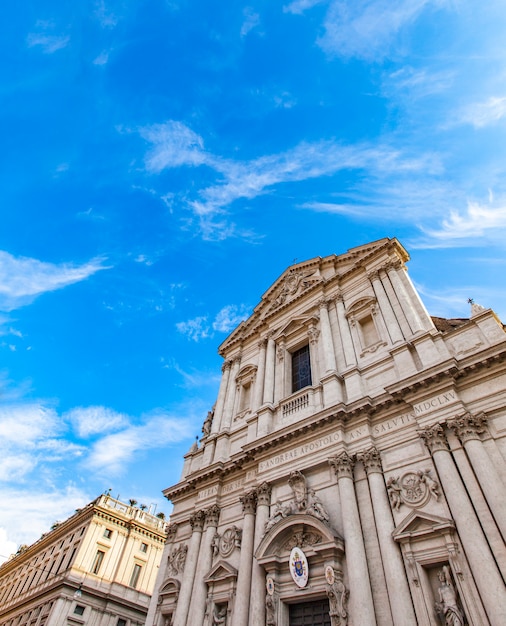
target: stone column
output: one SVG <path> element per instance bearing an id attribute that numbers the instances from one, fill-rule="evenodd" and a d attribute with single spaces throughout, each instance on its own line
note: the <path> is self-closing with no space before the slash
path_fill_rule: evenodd
<path id="1" fill-rule="evenodd" d="M 183 580 L 182 581 L 173 622 L 174 626 L 186 626 L 189 608 L 192 595 L 192 591 L 200 548 L 203 527 L 205 520 L 205 512 L 201 510 L 194 513 L 190 518 L 190 522 L 192 529 L 192 534 L 185 564 Z"/>
<path id="2" fill-rule="evenodd" d="M 254 539 L 255 523 L 256 493 L 253 491 L 240 498 L 244 514 L 244 519 L 242 533 L 241 547 L 236 596 L 237 600 L 234 607 L 233 624 L 239 626 L 248 626 L 248 620 L 251 589 L 251 583 Z"/>
<path id="3" fill-rule="evenodd" d="M 319 373 L 320 369 L 319 364 L 320 361 L 318 351 L 318 339 L 320 332 L 316 327 L 315 323 L 312 320 L 308 329 L 309 345 L 310 358 L 311 376 L 311 381 L 313 385 L 319 381 Z"/>
<path id="4" fill-rule="evenodd" d="M 371 448 L 360 456 L 367 474 L 374 514 L 375 522 L 392 615 L 395 626 L 417 626 L 417 622 L 408 585 L 404 566 L 399 548 L 391 536 L 395 527 L 384 480 L 380 456 L 376 448 Z"/>
<path id="5" fill-rule="evenodd" d="M 207 592 L 207 585 L 203 580 L 210 570 L 212 563 L 212 545 L 219 519 L 220 509 L 217 505 L 214 505 L 205 512 L 206 522 L 206 529 L 202 540 L 192 593 L 192 598 L 189 615 L 187 622 L 188 626 L 199 625 L 203 623 L 206 608 Z"/>
<path id="6" fill-rule="evenodd" d="M 373 271 L 368 273 L 368 277 L 373 287 L 381 313 L 382 313 L 389 335 L 393 344 L 403 341 L 403 337 L 402 332 L 394 312 L 383 285 L 378 271 Z"/>
<path id="7" fill-rule="evenodd" d="M 345 311 L 343 296 L 339 294 L 336 300 L 336 305 L 339 327 L 340 330 L 346 364 L 348 366 L 356 365 L 357 361 L 352 338 L 351 333 Z"/>
<path id="8" fill-rule="evenodd" d="M 328 306 L 331 301 L 323 298 L 318 302 L 320 319 L 321 341 L 323 350 L 324 364 L 324 369 L 325 373 L 336 371 L 337 367 L 336 365 L 335 350 L 331 330 L 328 310 Z"/>
<path id="9" fill-rule="evenodd" d="M 255 558 L 253 558 L 252 569 L 252 575 L 251 596 L 249 616 L 249 624 L 257 626 L 265 626 L 265 573 L 262 566 L 258 564 Z M 271 491 L 271 486 L 267 483 L 263 483 L 256 489 L 257 507 L 255 527 L 254 548 L 256 550 L 264 536 L 265 532 L 265 526 L 269 517 L 269 510 Z"/>
<path id="10" fill-rule="evenodd" d="M 232 360 L 229 383 L 228 383 L 221 427 L 221 431 L 229 429 L 232 420 L 234 404 L 235 404 L 236 386 L 235 379 L 239 371 L 240 365 L 240 355 Z"/>
<path id="11" fill-rule="evenodd" d="M 285 381 L 286 352 L 286 348 L 284 339 L 280 339 L 278 343 L 276 354 L 277 358 L 277 362 L 275 380 L 275 402 L 278 402 L 286 395 L 284 387 Z"/>
<path id="12" fill-rule="evenodd" d="M 214 415 L 211 431 L 212 434 L 216 434 L 220 431 L 226 394 L 230 375 L 230 371 L 232 363 L 231 361 L 225 361 L 222 367 L 222 378 L 220 384 Z"/>
<path id="13" fill-rule="evenodd" d="M 448 447 L 445 434 L 441 425 L 437 424 L 432 427 L 421 432 L 420 436 L 432 455 L 446 499 L 454 520 L 486 612 L 492 626 L 504 626 L 506 622 L 506 590 L 483 532 L 465 488 L 461 480 Z"/>
<path id="14" fill-rule="evenodd" d="M 505 542 L 506 540 L 506 489 L 480 438 L 480 434 L 486 431 L 486 416 L 482 414 L 475 416 L 467 413 L 447 422 L 448 427 L 454 431 L 464 447 L 493 516 Z"/>
<path id="15" fill-rule="evenodd" d="M 337 457 L 329 459 L 329 463 L 333 466 L 337 477 L 341 504 L 346 556 L 350 593 L 349 605 L 351 618 L 354 626 L 371 626 L 376 624 L 375 614 L 364 543 L 353 480 L 353 461 L 345 451 Z"/>
<path id="16" fill-rule="evenodd" d="M 256 377 L 254 399 L 252 407 L 253 411 L 257 411 L 263 403 L 264 384 L 266 360 L 266 347 L 267 343 L 266 339 L 262 339 L 258 344 L 259 349 L 258 364 L 258 368 Z"/>
<path id="17" fill-rule="evenodd" d="M 411 330 L 414 334 L 424 330 L 424 327 L 416 309 L 397 272 L 401 267 L 401 261 L 392 261 L 385 268 L 389 276 L 402 309 L 410 326 Z"/>
<path id="18" fill-rule="evenodd" d="M 274 400 L 275 365 L 276 350 L 275 349 L 276 345 L 274 340 L 271 335 L 268 339 L 266 358 L 265 374 L 263 403 L 272 404 Z"/>

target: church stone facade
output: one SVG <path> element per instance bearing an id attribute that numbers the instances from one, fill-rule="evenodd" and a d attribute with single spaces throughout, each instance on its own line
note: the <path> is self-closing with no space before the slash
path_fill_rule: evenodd
<path id="1" fill-rule="evenodd" d="M 163 493 L 174 503 L 166 546 L 147 620 L 147 626 L 375 626 L 504 626 L 506 622 L 506 490 L 506 333 L 494 312 L 472 302 L 470 319 L 430 318 L 406 272 L 407 253 L 396 239 L 383 239 L 336 256 L 319 257 L 289 267 L 265 294 L 249 319 L 241 323 L 219 348 L 224 359 L 223 374 L 216 403 L 204 422 L 202 439 L 186 455 L 181 481 Z"/>

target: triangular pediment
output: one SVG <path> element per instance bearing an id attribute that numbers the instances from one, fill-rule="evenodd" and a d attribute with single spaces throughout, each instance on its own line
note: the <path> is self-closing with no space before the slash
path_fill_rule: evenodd
<path id="1" fill-rule="evenodd" d="M 354 248 L 341 255 L 331 255 L 324 257 L 318 257 L 289 266 L 263 295 L 260 302 L 255 308 L 251 316 L 237 327 L 220 346 L 219 351 L 221 355 L 236 343 L 261 329 L 268 329 L 271 317 L 310 293 L 321 288 L 323 284 L 327 285 L 335 279 L 357 268 L 380 251 L 391 246 L 395 247 L 398 254 L 403 261 L 408 260 L 408 254 L 396 239 L 385 238 L 374 242 Z"/>
<path id="2" fill-rule="evenodd" d="M 453 520 L 419 511 L 412 511 L 394 530 L 392 534 L 393 538 L 397 541 L 401 541 L 407 538 L 414 538 L 439 533 L 443 530 L 454 529 L 455 526 Z"/>
<path id="3" fill-rule="evenodd" d="M 237 569 L 225 561 L 220 561 L 214 565 L 204 579 L 206 583 L 215 582 L 226 580 L 231 578 L 236 579 L 237 577 Z"/>
<path id="4" fill-rule="evenodd" d="M 317 319 L 312 316 L 300 316 L 293 318 L 289 321 L 282 327 L 279 330 L 276 334 L 276 337 L 288 336 L 294 332 L 298 331 L 302 327 L 304 327 Z"/>

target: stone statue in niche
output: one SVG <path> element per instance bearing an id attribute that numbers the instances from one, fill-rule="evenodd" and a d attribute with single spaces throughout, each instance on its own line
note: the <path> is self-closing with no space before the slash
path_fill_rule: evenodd
<path id="1" fill-rule="evenodd" d="M 465 626 L 463 614 L 458 605 L 457 595 L 451 579 L 449 566 L 445 565 L 438 573 L 438 577 L 440 584 L 438 589 L 439 601 L 435 605 L 436 611 L 442 621 L 443 626 Z"/>
<path id="2" fill-rule="evenodd" d="M 218 532 L 216 532 L 213 537 L 211 545 L 213 553 L 213 557 L 217 556 L 219 552 L 221 536 Z"/>
<path id="3" fill-rule="evenodd" d="M 431 477 L 429 469 L 414 471 L 407 472 L 400 477 L 395 477 L 391 476 L 388 480 L 386 485 L 391 505 L 394 510 L 399 510 L 402 504 L 412 507 L 419 507 L 424 505 L 432 497 L 439 501 L 440 493 L 439 483 Z"/>
<path id="4" fill-rule="evenodd" d="M 213 617 L 212 622 L 213 626 L 225 626 L 227 622 L 227 614 L 228 608 L 226 604 L 221 605 L 215 605 L 213 613 Z"/>
<path id="5" fill-rule="evenodd" d="M 208 411 L 206 418 L 203 424 L 202 429 L 203 437 L 206 437 L 210 435 L 214 414 L 214 408 L 210 411 Z"/>
<path id="6" fill-rule="evenodd" d="M 288 482 L 292 490 L 293 498 L 289 503 L 284 505 L 278 500 L 273 509 L 270 517 L 266 524 L 265 531 L 270 530 L 276 523 L 290 515 L 299 513 L 311 515 L 328 524 L 330 517 L 323 504 L 313 489 L 307 487 L 306 478 L 300 471 L 293 471 L 290 475 Z"/>

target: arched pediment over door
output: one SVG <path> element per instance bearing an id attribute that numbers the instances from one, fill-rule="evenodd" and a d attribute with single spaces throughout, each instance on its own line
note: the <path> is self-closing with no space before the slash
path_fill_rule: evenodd
<path id="1" fill-rule="evenodd" d="M 338 577 L 342 577 L 342 563 L 344 552 L 344 541 L 330 526 L 313 516 L 305 514 L 293 514 L 279 521 L 265 535 L 255 553 L 256 560 L 264 569 L 267 577 L 271 577 L 275 584 L 277 596 L 284 601 L 290 601 L 303 595 L 308 597 L 317 596 L 323 596 L 327 593 L 328 583 L 325 571 L 328 566 L 332 567 Z M 309 583 L 306 591 L 297 590 L 290 573 L 289 564 L 290 551 L 295 547 L 300 548 L 304 553 L 308 561 L 309 569 Z"/>

